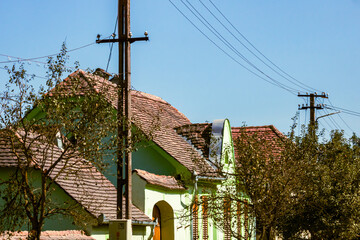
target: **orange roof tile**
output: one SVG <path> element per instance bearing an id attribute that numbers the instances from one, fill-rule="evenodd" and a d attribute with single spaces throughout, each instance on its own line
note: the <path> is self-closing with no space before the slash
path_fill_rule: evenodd
<path id="1" fill-rule="evenodd" d="M 175 128 L 176 132 L 183 137 L 198 150 L 202 152 L 203 157 L 207 159 L 209 158 L 209 149 L 211 137 L 212 125 L 211 123 L 196 123 L 194 124 L 189 124 L 185 125 Z"/>
<path id="2" fill-rule="evenodd" d="M 44 231 L 41 233 L 40 240 L 93 240 L 95 239 L 90 236 L 85 235 L 83 231 L 73 230 L 70 230 L 66 231 Z M 5 240 L 9 239 L 14 240 L 26 240 L 28 235 L 28 231 L 22 231 L 20 232 L 4 233 L 0 235 L 0 240 Z"/>
<path id="3" fill-rule="evenodd" d="M 155 143 L 190 171 L 196 170 L 199 174 L 213 176 L 217 175 L 215 171 L 205 160 L 183 137 L 176 133 L 175 128 L 192 123 L 181 112 L 159 97 L 149 94 L 133 90 L 131 91 L 132 101 L 131 105 L 133 117 L 132 118 L 133 123 L 138 127 L 146 134 L 151 134 L 153 143 Z M 106 92 L 105 96 L 112 105 L 117 109 L 117 86 L 113 83 L 99 76 L 87 73 L 82 70 L 79 70 L 71 74 L 56 87 L 61 88 L 64 94 L 65 92 L 76 89 L 73 93 L 82 95 L 87 91 L 95 90 L 97 92 Z M 56 89 L 55 87 L 49 94 L 51 95 Z"/>
<path id="4" fill-rule="evenodd" d="M 57 184 L 74 199 L 82 205 L 90 213 L 97 218 L 103 213 L 109 219 L 116 219 L 116 208 L 117 200 L 116 188 L 108 179 L 86 160 L 75 157 L 70 157 L 64 156 L 64 161 L 58 163 L 49 176 L 54 179 Z M 46 145 L 42 142 L 34 141 L 30 146 L 33 164 L 44 170 L 49 168 L 50 164 L 54 162 L 62 153 L 61 149 L 54 145 Z M 18 167 L 18 159 L 12 151 L 9 138 L 0 131 L 0 167 Z M 138 221 L 152 221 L 144 213 L 134 206 L 132 206 L 132 219 Z M 19 148 L 14 150 L 19 153 L 23 152 L 19 141 L 14 144 Z M 21 153 L 20 158 L 25 157 Z M 125 210 L 125 199 L 123 202 Z M 63 171 L 58 176 L 59 171 Z M 65 164 L 65 158 L 67 161 Z"/>
<path id="5" fill-rule="evenodd" d="M 185 190 L 186 188 L 177 181 L 173 176 L 157 175 L 143 170 L 137 169 L 136 168 L 133 172 L 137 174 L 140 177 L 145 180 L 148 184 L 162 187 L 173 190 Z"/>
<path id="6" fill-rule="evenodd" d="M 272 151 L 274 155 L 276 155 L 280 153 L 282 149 L 279 140 L 282 140 L 286 138 L 277 128 L 272 125 L 266 125 L 264 126 L 259 126 L 237 127 L 233 127 L 231 128 L 232 132 L 232 135 L 234 142 L 242 135 L 240 134 L 245 134 L 249 136 L 253 136 L 255 133 L 258 138 L 266 141 L 272 147 Z M 237 151 L 235 146 L 235 156 L 237 156 Z"/>

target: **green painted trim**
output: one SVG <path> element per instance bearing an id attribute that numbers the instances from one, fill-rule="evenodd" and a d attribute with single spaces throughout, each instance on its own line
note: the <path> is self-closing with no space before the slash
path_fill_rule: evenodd
<path id="1" fill-rule="evenodd" d="M 188 189 L 181 190 L 179 189 L 171 189 L 164 187 L 151 184 L 147 183 L 146 184 L 145 189 L 147 190 L 156 191 L 165 194 L 183 194 L 189 191 L 188 190 Z M 144 181 L 146 182 L 145 179 Z"/>
<path id="2" fill-rule="evenodd" d="M 157 144 L 155 142 L 151 141 L 153 143 L 148 147 L 151 147 L 167 160 L 168 160 L 170 164 L 174 166 L 177 171 L 176 173 L 179 174 L 185 174 L 189 176 L 190 178 L 191 174 L 191 173 L 189 169 L 188 169 L 178 161 L 169 154 L 162 148 Z"/>

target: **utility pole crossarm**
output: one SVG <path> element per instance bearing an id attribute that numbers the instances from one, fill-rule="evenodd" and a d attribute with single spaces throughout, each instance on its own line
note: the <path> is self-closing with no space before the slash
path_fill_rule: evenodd
<path id="1" fill-rule="evenodd" d="M 117 39 L 100 39 L 99 37 L 97 38 L 96 43 L 100 44 L 101 43 L 112 43 L 116 42 L 123 43 L 127 41 L 131 43 L 133 43 L 137 41 L 148 41 L 149 39 L 146 32 L 145 33 L 145 37 L 137 37 L 133 38 L 125 37 L 121 37 Z"/>
<path id="2" fill-rule="evenodd" d="M 300 106 L 299 104 L 298 110 L 303 110 L 315 108 L 316 109 L 323 109 L 324 107 L 324 105 L 322 104 L 318 104 L 316 105 L 312 107 L 313 106 L 304 105 Z"/>
<path id="3" fill-rule="evenodd" d="M 310 105 L 304 105 L 304 104 L 298 108 L 300 110 L 310 109 L 310 124 L 311 126 L 315 126 L 315 110 L 317 109 L 319 110 L 324 108 L 324 105 L 320 104 L 315 105 L 315 98 L 328 98 L 328 94 L 324 93 L 318 94 L 316 92 L 314 93 L 298 94 L 298 97 L 305 97 L 310 98 Z"/>
<path id="4" fill-rule="evenodd" d="M 307 94 L 300 94 L 299 92 L 298 97 L 310 97 L 312 95 L 315 97 L 328 98 L 328 94 L 324 93 L 320 94 L 317 94 L 316 92 L 312 94 L 305 93 Z"/>

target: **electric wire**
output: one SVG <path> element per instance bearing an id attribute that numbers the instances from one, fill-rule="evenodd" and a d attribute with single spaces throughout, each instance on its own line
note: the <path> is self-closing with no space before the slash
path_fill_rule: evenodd
<path id="1" fill-rule="evenodd" d="M 111 59 L 113 46 L 114 44 L 114 42 L 111 43 L 110 51 L 107 64 L 106 69 L 106 73 L 108 70 L 109 64 Z M 113 36 L 113 39 L 115 39 L 116 35 L 117 24 L 118 20 L 118 16 L 117 16 L 114 29 L 112 36 Z"/>
<path id="2" fill-rule="evenodd" d="M 281 88 L 285 90 L 294 95 L 296 95 L 294 92 L 290 91 L 290 90 L 278 85 L 271 81 L 261 76 L 244 65 L 237 60 L 222 48 L 208 36 L 185 15 L 171 0 L 168 1 L 173 5 L 173 6 L 184 18 L 188 20 L 190 24 L 194 27 L 206 38 L 213 44 L 221 51 L 231 59 L 239 65 L 241 66 L 251 73 L 265 81 L 273 85 Z"/>
<path id="3" fill-rule="evenodd" d="M 349 110 L 344 108 L 333 106 L 326 105 L 324 106 L 328 109 L 335 110 L 340 110 L 344 113 L 351 115 L 360 117 L 360 113 L 355 111 Z"/>
<path id="4" fill-rule="evenodd" d="M 40 76 L 33 74 L 28 74 L 26 73 L 25 75 L 32 77 L 32 76 L 37 78 L 46 79 L 48 78 Z M 0 69 L 8 71 L 9 70 L 3 67 L 0 67 Z"/>
<path id="5" fill-rule="evenodd" d="M 341 127 L 333 117 L 332 115 L 327 116 L 329 117 L 329 119 L 334 125 L 336 129 L 343 129 Z M 330 113 L 325 107 L 324 110 L 326 114 L 330 114 Z"/>
<path id="6" fill-rule="evenodd" d="M 326 118 L 322 118 L 324 119 L 318 123 L 322 124 L 320 123 L 324 122 L 328 125 L 331 130 L 334 130 L 334 127 L 330 125 L 330 124 Z"/>
<path id="7" fill-rule="evenodd" d="M 1 56 L 5 56 L 19 59 L 17 60 L 4 61 L 0 62 L 1 64 L 6 63 L 10 63 L 22 61 L 33 61 L 39 59 L 51 57 L 58 55 L 60 53 L 54 53 L 56 54 L 52 54 L 44 56 L 39 57 L 29 58 L 24 59 L 24 58 L 13 57 L 8 55 L 2 54 L 0 54 Z M 70 52 L 78 50 L 95 44 L 96 43 L 91 43 L 80 47 L 66 51 L 69 52 Z"/>
<path id="8" fill-rule="evenodd" d="M 60 52 L 56 53 L 43 56 L 30 58 L 21 58 L 8 55 L 2 54 L 0 54 L 0 56 L 11 57 L 11 58 L 15 58 L 18 60 L 14 60 L 4 61 L 0 62 L 0 64 L 5 63 L 10 63 L 23 61 L 27 61 L 35 62 L 37 61 L 33 61 L 39 59 L 52 57 L 58 55 Z M 92 43 L 87 44 L 79 47 L 68 50 L 65 52 L 71 52 L 79 50 L 90 46 L 96 44 L 96 42 L 92 42 Z M 44 64 L 43 62 L 39 62 L 39 63 L 43 63 Z M 107 37 L 108 38 L 112 36 Z"/>
<path id="9" fill-rule="evenodd" d="M 352 131 L 352 133 L 356 133 L 355 132 L 348 124 L 342 117 L 340 113 L 339 115 L 338 115 L 342 122 L 347 126 L 350 131 Z M 334 106 L 330 100 L 329 98 L 328 100 L 330 104 L 330 105 L 334 107 Z"/>
<path id="10" fill-rule="evenodd" d="M 306 87 L 315 91 L 322 92 L 322 91 L 311 87 L 293 77 L 289 74 L 287 73 L 283 70 L 277 65 L 268 58 L 258 49 L 237 29 L 231 22 L 221 11 L 213 2 L 214 1 L 210 0 L 209 1 L 212 5 L 220 14 L 232 27 L 250 46 L 254 48 L 256 52 L 257 52 L 262 56 L 270 63 L 274 66 L 280 71 L 286 75 L 290 78 L 302 85 Z"/>
<path id="11" fill-rule="evenodd" d="M 204 4 L 202 0 L 199 0 L 199 1 L 203 6 L 217 21 L 219 23 L 226 29 L 228 33 L 232 35 L 237 41 L 255 57 L 265 65 L 280 76 L 289 82 L 297 86 L 306 91 L 312 91 L 311 88 L 306 88 L 304 84 L 300 82 L 303 85 L 301 85 L 294 81 L 290 79 L 283 74 L 278 71 L 271 66 L 262 59 L 248 47 L 226 26 L 225 25 L 211 10 L 211 9 Z M 248 41 L 251 45 L 252 46 L 255 48 L 252 44 Z M 270 60 L 267 61 L 269 61 L 274 65 Z M 229 22 L 230 22 L 228 19 L 226 20 Z"/>
<path id="12" fill-rule="evenodd" d="M 288 86 L 274 79 L 260 69 L 254 64 L 251 62 L 242 54 L 227 40 L 213 27 L 211 23 L 209 23 L 206 19 L 189 1 L 190 0 L 186 0 L 190 7 L 182 0 L 181 1 L 184 5 L 206 28 L 210 31 L 224 44 L 232 51 L 243 60 L 252 67 L 266 77 L 277 84 L 282 86 L 294 92 L 298 92 L 299 90 Z M 189 8 L 191 7 L 192 9 Z"/>

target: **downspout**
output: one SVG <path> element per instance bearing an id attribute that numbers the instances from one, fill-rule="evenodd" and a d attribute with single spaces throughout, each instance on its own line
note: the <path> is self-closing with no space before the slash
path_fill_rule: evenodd
<path id="1" fill-rule="evenodd" d="M 151 232 L 148 238 L 148 240 L 151 240 L 153 237 L 155 233 L 155 230 L 156 222 L 152 222 L 151 226 L 149 223 L 151 230 Z"/>
<path id="2" fill-rule="evenodd" d="M 201 176 L 197 176 L 198 181 L 199 179 L 201 180 L 205 180 L 212 181 L 210 180 L 217 181 L 224 181 L 228 178 L 224 177 L 213 177 Z"/>

